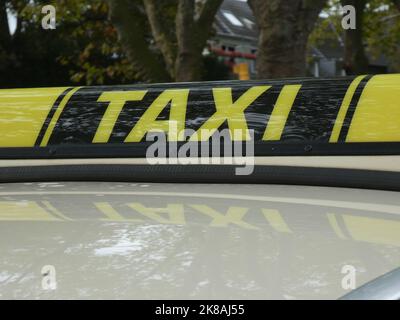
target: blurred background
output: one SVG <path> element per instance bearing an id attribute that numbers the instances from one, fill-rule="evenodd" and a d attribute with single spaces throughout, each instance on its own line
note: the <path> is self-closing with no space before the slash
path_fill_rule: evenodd
<path id="1" fill-rule="evenodd" d="M 30 0 L 0 0 L 0 88 L 78 85 L 101 85 L 134 83 L 194 81 L 295 77 L 330 77 L 370 73 L 400 73 L 400 0 L 175 0 L 66 0 L 52 1 Z M 51 4 L 56 10 L 56 29 L 42 29 L 43 16 L 42 7 Z M 344 17 L 342 7 L 346 5 L 352 5 L 356 11 L 355 29 L 344 29 L 342 23 Z"/>

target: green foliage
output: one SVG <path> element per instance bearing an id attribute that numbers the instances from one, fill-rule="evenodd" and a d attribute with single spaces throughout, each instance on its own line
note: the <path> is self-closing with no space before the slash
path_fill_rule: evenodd
<path id="1" fill-rule="evenodd" d="M 134 73 L 123 52 L 119 44 L 116 31 L 107 18 L 108 14 L 108 9 L 105 1 L 96 1 L 64 0 L 62 1 L 57 1 L 57 7 L 59 14 L 58 18 L 60 31 L 65 37 L 65 46 L 66 50 L 63 50 L 58 58 L 61 64 L 68 67 L 70 71 L 71 80 L 77 83 L 90 85 L 99 84 L 127 83 L 135 79 Z"/>
<path id="2" fill-rule="evenodd" d="M 0 49 L 0 64 L 5 69 L 0 72 L 0 87 L 8 87 L 78 85 L 93 85 L 131 83 L 137 79 L 120 46 L 115 29 L 107 19 L 108 11 L 106 2 L 97 0 L 86 1 L 78 0 L 63 0 L 53 1 L 31 0 L 14 0 L 8 2 L 9 9 L 18 18 L 18 29 L 12 37 L 12 45 L 7 48 L 7 53 Z M 41 26 L 41 20 L 43 16 L 41 9 L 44 4 L 54 4 L 57 10 L 57 30 L 43 30 Z"/>
<path id="3" fill-rule="evenodd" d="M 9 9 L 18 20 L 18 29 L 12 37 L 12 42 L 5 51 L 0 44 L 0 87 L 62 86 L 67 85 L 99 85 L 132 83 L 145 80 L 128 58 L 119 38 L 116 28 L 109 19 L 108 1 L 94 0 L 10 0 L 6 2 Z M 172 48 L 177 48 L 175 32 L 175 19 L 178 1 L 173 0 L 166 2 L 160 2 L 157 8 L 163 29 L 169 40 Z M 158 60 L 162 61 L 161 53 L 155 45 L 148 20 L 145 13 L 142 0 L 130 0 L 132 5 L 141 8 L 128 14 L 140 24 L 140 30 L 136 29 L 132 32 L 142 32 L 151 53 L 155 55 Z M 56 7 L 56 30 L 43 30 L 41 26 L 42 15 L 41 8 L 49 3 Z M 204 77 L 211 80 L 213 74 L 217 77 L 225 72 L 224 67 L 206 59 L 207 65 L 216 70 L 204 70 Z"/>
<path id="4" fill-rule="evenodd" d="M 366 11 L 365 30 L 365 39 L 368 47 L 368 51 L 373 58 L 377 59 L 383 56 L 388 60 L 392 71 L 400 72 L 400 12 L 394 5 L 393 0 L 369 0 Z"/>
<path id="5" fill-rule="evenodd" d="M 366 51 L 371 60 L 375 60 L 384 57 L 389 64 L 389 68 L 391 72 L 400 72 L 400 12 L 396 7 L 393 0 L 368 0 L 364 17 L 364 42 L 366 47 Z M 340 9 L 340 0 L 330 0 L 324 11 L 327 15 L 327 18 L 320 18 L 310 38 L 310 44 L 317 47 L 329 44 L 334 44 L 337 48 L 340 44 L 339 37 L 344 41 L 344 31 L 341 26 L 342 15 Z"/>
<path id="6" fill-rule="evenodd" d="M 0 42 L 0 87 L 58 86 L 71 85 L 93 85 L 130 83 L 144 80 L 128 59 L 126 51 L 122 47 L 115 26 L 110 22 L 107 1 L 95 0 L 6 0 L 7 7 L 17 19 L 17 31 L 7 39 Z M 365 11 L 364 32 L 364 40 L 368 56 L 372 59 L 383 57 L 389 61 L 391 71 L 400 71 L 400 11 L 394 4 L 394 0 L 369 0 Z M 325 8 L 326 18 L 320 18 L 309 40 L 310 44 L 317 47 L 328 46 L 340 48 L 340 39 L 344 39 L 344 32 L 341 26 L 340 0 L 330 0 Z M 160 2 L 158 9 L 165 36 L 169 40 L 175 56 L 177 47 L 175 31 L 175 19 L 177 7 L 177 0 Z M 203 80 L 228 79 L 228 70 L 214 57 L 204 57 Z M 57 9 L 57 30 L 42 30 L 41 25 L 42 14 L 40 9 L 47 4 L 53 4 Z M 151 51 L 156 53 L 160 51 L 155 44 L 144 9 L 137 10 L 142 16 L 132 17 L 132 19 L 139 19 L 145 41 Z M 143 8 L 142 0 L 130 0 L 132 5 Z M 0 34 L 3 38 L 4 30 L 0 30 Z M 163 59 L 160 52 L 159 61 Z M 200 6 L 201 1 L 195 3 Z"/>

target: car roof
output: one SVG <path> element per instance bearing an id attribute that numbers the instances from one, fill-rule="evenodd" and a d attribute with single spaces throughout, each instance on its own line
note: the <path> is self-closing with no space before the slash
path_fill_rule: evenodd
<path id="1" fill-rule="evenodd" d="M 398 192 L 321 187 L 274 185 L 99 183 L 91 182 L 55 182 L 49 183 L 0 184 L 0 250 L 2 254 L 0 265 L 0 298 L 100 298 L 143 299 L 228 299 L 327 299 L 338 298 L 351 291 L 343 283 L 345 266 L 354 267 L 357 287 L 400 266 L 400 205 Z M 45 266 L 53 266 L 57 276 L 57 290 L 43 290 L 41 269 Z"/>

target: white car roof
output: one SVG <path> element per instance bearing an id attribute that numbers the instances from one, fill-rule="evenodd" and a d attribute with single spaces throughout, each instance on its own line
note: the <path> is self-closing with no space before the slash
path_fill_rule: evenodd
<path id="1" fill-rule="evenodd" d="M 398 192 L 319 187 L 273 185 L 246 185 L 95 183 L 46 183 L 0 184 L 0 299 L 114 298 L 123 299 L 336 299 L 351 291 L 348 273 L 353 269 L 357 287 L 400 266 L 400 198 Z M 57 286 L 53 290 L 43 287 L 43 280 L 48 274 L 41 274 L 49 266 L 54 269 Z"/>

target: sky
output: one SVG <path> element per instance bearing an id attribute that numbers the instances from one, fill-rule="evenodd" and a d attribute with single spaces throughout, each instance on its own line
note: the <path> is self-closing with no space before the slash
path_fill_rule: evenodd
<path id="1" fill-rule="evenodd" d="M 16 27 L 16 20 L 15 16 L 10 13 L 8 13 L 8 20 L 9 28 L 12 35 L 15 31 Z"/>

